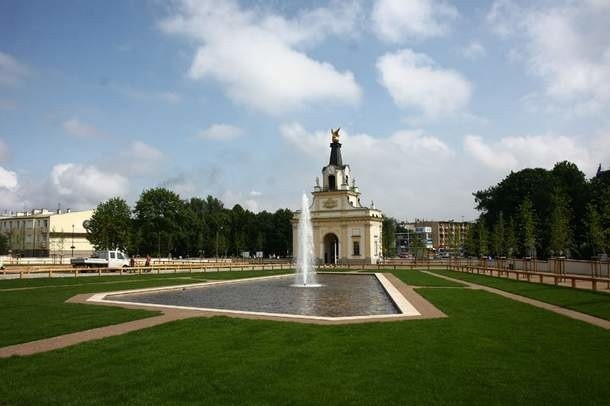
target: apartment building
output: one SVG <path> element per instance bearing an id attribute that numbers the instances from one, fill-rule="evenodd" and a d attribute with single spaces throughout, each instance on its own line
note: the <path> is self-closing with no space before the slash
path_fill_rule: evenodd
<path id="1" fill-rule="evenodd" d="M 58 257 L 81 256 L 88 255 L 93 251 L 93 247 L 86 238 L 85 222 L 91 218 L 94 210 L 76 211 L 67 210 L 63 213 L 61 210 L 51 211 L 44 209 L 35 209 L 30 211 L 10 213 L 0 217 L 0 232 L 8 236 L 10 254 L 15 256 L 40 257 L 47 257 L 54 256 Z"/>

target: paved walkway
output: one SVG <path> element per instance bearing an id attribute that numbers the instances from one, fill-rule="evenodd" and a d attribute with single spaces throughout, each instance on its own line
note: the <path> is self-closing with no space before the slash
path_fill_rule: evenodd
<path id="1" fill-rule="evenodd" d="M 453 278 L 427 271 L 422 271 L 422 272 L 451 281 L 464 284 L 471 288 L 487 291 L 513 300 L 551 311 L 556 313 L 573 319 L 578 320 L 606 329 L 610 329 L 610 321 L 576 311 L 568 309 L 562 307 L 508 292 L 494 288 L 469 282 L 459 279 Z"/>

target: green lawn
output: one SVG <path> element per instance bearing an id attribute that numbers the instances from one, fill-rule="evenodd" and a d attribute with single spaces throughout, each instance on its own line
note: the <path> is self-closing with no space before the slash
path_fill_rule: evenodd
<path id="1" fill-rule="evenodd" d="M 238 278 L 277 274 L 281 272 L 261 271 L 245 271 L 243 272 L 211 272 L 207 273 L 116 276 L 69 278 L 6 280 L 0 282 L 0 347 L 118 323 L 157 315 L 160 312 L 141 310 L 132 310 L 116 307 L 100 306 L 70 303 L 64 303 L 67 299 L 80 293 L 89 293 L 192 283 L 199 283 L 204 280 Z M 8 290 L 17 288 L 32 288 L 25 290 Z"/>
<path id="2" fill-rule="evenodd" d="M 423 287 L 464 287 L 465 285 L 460 283 L 449 281 L 448 280 L 424 273 L 418 270 L 408 270 L 404 269 L 400 270 L 388 271 L 396 276 L 408 285 Z"/>
<path id="3" fill-rule="evenodd" d="M 486 292 L 466 289 L 420 288 L 419 292 L 447 314 L 449 318 L 335 326 L 323 326 L 219 317 L 189 319 L 38 355 L 0 360 L 0 403 L 13 405 L 52 404 L 62 405 L 109 404 L 182 404 L 190 402 L 213 404 L 590 404 L 606 404 L 610 398 L 610 357 L 606 356 L 610 343 L 610 332 L 575 320 Z"/>
<path id="4" fill-rule="evenodd" d="M 433 272 L 453 278 L 488 286 L 560 306 L 585 313 L 605 319 L 610 321 L 610 295 L 606 293 L 590 291 L 565 287 L 527 282 L 475 274 L 464 273 L 456 271 L 438 270 L 434 270 Z"/>

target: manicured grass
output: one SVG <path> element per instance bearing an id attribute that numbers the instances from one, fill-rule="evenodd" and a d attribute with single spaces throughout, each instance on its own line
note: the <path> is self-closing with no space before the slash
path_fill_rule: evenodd
<path id="1" fill-rule="evenodd" d="M 69 333 L 153 316 L 161 313 L 152 311 L 126 309 L 117 307 L 99 306 L 86 304 L 64 303 L 67 299 L 78 294 L 194 283 L 199 283 L 203 280 L 239 278 L 277 274 L 281 272 L 261 271 L 246 271 L 242 272 L 220 272 L 131 276 L 112 276 L 73 278 L 29 279 L 0 281 L 0 347 Z M 11 288 L 33 288 L 24 290 L 8 290 L 7 284 Z M 54 285 L 40 288 L 41 284 Z"/>
<path id="2" fill-rule="evenodd" d="M 418 270 L 409 270 L 403 269 L 399 270 L 389 271 L 408 285 L 424 287 L 463 287 L 466 285 L 459 283 L 450 281 L 424 273 Z"/>
<path id="3" fill-rule="evenodd" d="M 486 292 L 463 289 L 422 288 L 417 290 L 447 314 L 449 318 L 335 326 L 324 326 L 218 317 L 190 319 L 38 355 L 0 360 L 0 400 L 10 405 L 51 404 L 63 405 L 108 404 L 132 404 L 136 405 L 197 403 L 212 404 L 585 404 L 606 404 L 610 396 L 610 386 L 606 383 L 610 372 L 610 357 L 605 356 L 610 344 L 610 333 L 605 330 Z"/>
<path id="4" fill-rule="evenodd" d="M 605 319 L 610 321 L 610 295 L 602 292 L 597 292 L 558 286 L 520 281 L 476 274 L 472 274 L 455 271 L 439 270 L 434 270 L 438 274 L 445 275 L 453 278 L 488 286 L 560 306 L 585 313 Z"/>

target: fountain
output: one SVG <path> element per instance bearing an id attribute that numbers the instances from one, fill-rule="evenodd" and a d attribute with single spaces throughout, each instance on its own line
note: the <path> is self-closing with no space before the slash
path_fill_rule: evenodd
<path id="1" fill-rule="evenodd" d="M 310 217 L 309 202 L 307 195 L 303 192 L 302 196 L 301 213 L 298 225 L 299 248 L 296 267 L 295 282 L 293 286 L 304 287 L 317 287 L 321 286 L 317 281 L 314 265 L 313 229 Z"/>

